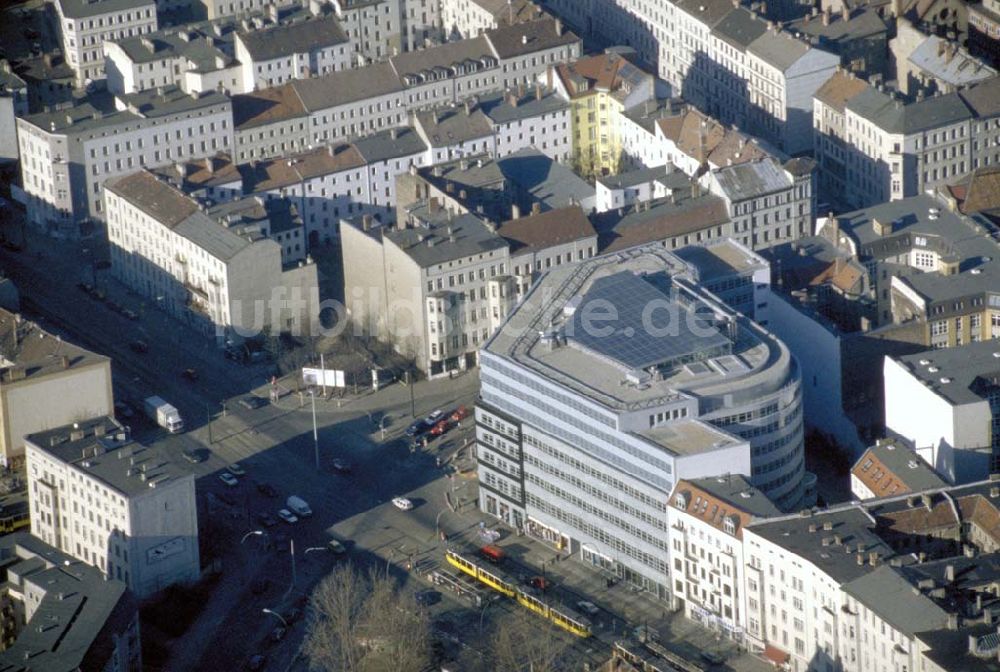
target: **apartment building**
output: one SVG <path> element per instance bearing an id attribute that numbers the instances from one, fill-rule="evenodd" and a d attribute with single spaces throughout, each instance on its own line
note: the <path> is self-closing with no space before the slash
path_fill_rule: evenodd
<path id="1" fill-rule="evenodd" d="M 984 0 L 968 7 L 969 48 L 974 55 L 986 58 L 995 65 L 1000 64 L 1000 24 L 1000 3 L 996 0 Z"/>
<path id="2" fill-rule="evenodd" d="M 352 67 L 351 45 L 337 18 L 330 14 L 249 32 L 237 32 L 235 39 L 235 55 L 241 66 L 244 88 L 239 92 L 246 92 L 269 87 L 279 86 L 292 80 L 325 75 Z"/>
<path id="3" fill-rule="evenodd" d="M 555 161 L 566 163 L 570 161 L 573 150 L 570 103 L 552 90 L 537 84 L 532 88 L 525 87 L 524 93 L 517 87 L 506 93 L 496 92 L 478 96 L 478 105 L 490 121 L 496 145 L 496 159 L 533 147 Z"/>
<path id="4" fill-rule="evenodd" d="M 264 230 L 249 231 L 240 217 L 231 221 L 223 215 L 217 220 L 202 210 L 196 201 L 148 171 L 141 171 L 109 181 L 105 190 L 112 271 L 121 282 L 152 301 L 168 313 L 222 343 L 228 338 L 244 338 L 256 335 L 263 329 L 311 334 L 318 320 L 318 281 L 315 265 L 301 261 L 283 266 L 284 241 L 269 237 Z"/>
<path id="5" fill-rule="evenodd" d="M 194 476 L 161 450 L 143 446 L 132 441 L 127 430 L 110 417 L 99 417 L 31 434 L 26 437 L 27 472 L 33 536 L 100 570 L 110 580 L 123 581 L 140 600 L 174 584 L 192 582 L 200 577 L 197 515 Z"/>
<path id="6" fill-rule="evenodd" d="M 932 451 L 916 451 L 904 441 L 890 438 L 878 440 L 875 445 L 868 447 L 851 469 L 851 493 L 857 500 L 863 500 L 907 494 L 948 487 L 949 483 L 936 471 L 937 466 L 945 476 L 953 477 L 953 463 L 942 460 L 937 464 L 929 464 L 922 455 L 933 458 Z"/>
<path id="7" fill-rule="evenodd" d="M 470 96 L 530 83 L 551 64 L 578 56 L 581 46 L 579 38 L 567 32 L 554 20 L 546 19 L 490 31 L 479 37 L 403 54 L 365 67 L 351 69 L 234 97 L 237 142 L 236 161 L 241 163 L 307 149 L 309 144 L 316 146 L 390 129 L 405 124 L 411 111 L 462 102 Z"/>
<path id="8" fill-rule="evenodd" d="M 0 653 L 0 667 L 11 672 L 28 672 L 39 669 L 61 672 L 75 670 L 117 670 L 121 672 L 141 672 L 142 666 L 138 603 L 122 581 L 108 579 L 103 573 L 25 532 L 5 535 L 0 540 L 0 557 L 4 559 L 3 622 L 4 636 Z"/>
<path id="9" fill-rule="evenodd" d="M 440 26 L 441 6 L 439 0 L 333 0 L 331 4 L 350 38 L 357 63 L 361 64 L 381 60 L 405 51 L 410 51 L 426 47 L 432 42 L 440 42 L 443 36 Z"/>
<path id="10" fill-rule="evenodd" d="M 924 39 L 907 55 L 897 69 L 900 90 L 905 94 L 915 96 L 919 94 L 929 95 L 954 93 L 959 90 L 996 77 L 997 70 L 972 55 L 964 48 L 935 35 L 920 36 Z"/>
<path id="11" fill-rule="evenodd" d="M 655 99 L 655 85 L 654 78 L 620 55 L 608 53 L 550 66 L 547 75 L 547 84 L 563 97 L 570 100 L 574 160 L 579 173 L 591 175 L 606 175 L 620 172 L 623 159 L 622 141 L 620 135 L 620 117 L 632 108 Z"/>
<path id="12" fill-rule="evenodd" d="M 212 20 L 230 18 L 241 18 L 265 11 L 271 3 L 264 0 L 192 0 L 191 7 L 196 18 L 204 20 Z"/>
<path id="13" fill-rule="evenodd" d="M 28 100 L 28 88 L 26 82 L 13 72 L 9 61 L 0 59 L 0 163 L 10 161 L 17 161 L 19 157 L 16 135 L 16 117 L 27 115 L 29 111 Z"/>
<path id="14" fill-rule="evenodd" d="M 0 459 L 6 468 L 21 468 L 24 460 L 24 436 L 50 427 L 64 425 L 80 417 L 109 414 L 113 412 L 112 384 L 110 359 L 84 349 L 48 332 L 17 314 L 0 309 L 0 424 Z"/>
<path id="15" fill-rule="evenodd" d="M 1000 464 L 1000 381 L 998 377 L 998 349 L 996 339 L 951 348 L 928 351 L 912 355 L 885 358 L 884 372 L 886 428 L 894 434 L 903 437 L 920 449 L 928 448 L 936 456 L 941 453 L 940 461 L 953 470 L 950 475 L 959 482 L 980 480 L 997 471 Z"/>
<path id="16" fill-rule="evenodd" d="M 104 220 L 102 186 L 105 180 L 146 167 L 154 167 L 178 161 L 212 156 L 221 151 L 231 151 L 233 144 L 232 103 L 220 93 L 187 94 L 175 87 L 164 87 L 116 97 L 114 110 L 87 102 L 62 110 L 31 115 L 17 120 L 22 183 L 27 196 L 27 218 L 36 227 L 70 237 L 79 237 L 81 224 L 91 219 Z"/>
<path id="17" fill-rule="evenodd" d="M 809 159 L 792 159 L 782 164 L 772 157 L 761 160 L 724 167 L 704 173 L 700 181 L 707 190 L 725 199 L 732 226 L 733 235 L 745 245 L 757 250 L 810 234 L 815 210 L 814 179 L 814 163 Z"/>
<path id="18" fill-rule="evenodd" d="M 80 87 L 105 78 L 104 57 L 104 42 L 147 34 L 157 30 L 158 24 L 155 0 L 58 0 L 54 5 L 58 18 L 62 43 L 62 50 L 68 65 L 76 72 L 76 86 Z"/>
<path id="19" fill-rule="evenodd" d="M 843 7 L 836 14 L 828 4 L 822 11 L 814 5 L 810 12 L 788 23 L 785 29 L 818 41 L 818 46 L 839 56 L 842 67 L 862 77 L 879 76 L 891 78 L 889 58 L 889 27 L 876 8 L 870 5 L 853 8 Z"/>
<path id="20" fill-rule="evenodd" d="M 541 16 L 543 10 L 530 0 L 439 0 L 441 23 L 446 39 L 465 38 L 477 36 L 485 31 L 508 25 L 534 20 Z"/>
<path id="21" fill-rule="evenodd" d="M 813 112 L 817 161 L 821 171 L 829 171 L 832 175 L 821 179 L 841 191 L 831 195 L 841 199 L 849 207 L 859 207 L 915 195 L 945 184 L 975 168 L 1000 162 L 1000 148 L 995 141 L 1000 135 L 1000 105 L 1000 78 L 993 78 L 964 90 L 907 103 L 888 92 L 871 86 L 844 82 L 850 76 L 841 74 L 837 82 L 831 84 L 815 100 Z"/>
<path id="22" fill-rule="evenodd" d="M 727 636 L 739 639 L 747 614 L 742 537 L 745 526 L 754 521 L 782 514 L 771 501 L 740 474 L 725 474 L 713 477 L 678 481 L 671 495 L 667 510 L 672 564 L 674 606 L 688 618 Z"/>
<path id="23" fill-rule="evenodd" d="M 510 315 L 509 324 L 493 335 L 480 354 L 481 400 L 476 409 L 481 511 L 667 600 L 673 591 L 667 506 L 677 481 L 736 473 L 746 474 L 755 488 L 794 508 L 805 494 L 796 364 L 779 342 L 705 293 L 685 275 L 688 265 L 656 245 L 621 254 L 600 256 L 544 274 Z M 657 337 L 641 317 L 653 301 L 670 313 L 671 338 Z M 583 321 L 597 299 L 614 305 L 614 324 L 598 332 Z M 744 366 L 737 375 L 722 375 L 716 365 L 739 360 Z"/>

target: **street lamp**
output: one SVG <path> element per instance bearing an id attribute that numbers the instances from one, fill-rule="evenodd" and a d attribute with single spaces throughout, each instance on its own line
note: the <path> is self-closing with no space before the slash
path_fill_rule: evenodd
<path id="1" fill-rule="evenodd" d="M 246 540 L 248 538 L 252 536 L 262 536 L 267 534 L 261 530 L 252 530 L 243 536 L 240 543 L 243 544 Z"/>
<path id="2" fill-rule="evenodd" d="M 310 389 L 310 395 L 312 411 L 313 436 L 314 440 L 315 466 L 318 472 L 320 468 L 320 463 L 318 441 L 318 436 L 316 415 L 315 402 L 315 389 Z"/>
<path id="3" fill-rule="evenodd" d="M 288 624 L 284 617 L 275 611 L 268 608 L 263 608 L 262 613 L 271 615 L 279 619 L 284 627 L 288 628 Z"/>
<path id="4" fill-rule="evenodd" d="M 308 554 L 309 552 L 318 551 L 324 551 L 329 550 L 325 547 L 312 547 L 305 549 L 305 550 L 303 554 L 304 556 Z"/>

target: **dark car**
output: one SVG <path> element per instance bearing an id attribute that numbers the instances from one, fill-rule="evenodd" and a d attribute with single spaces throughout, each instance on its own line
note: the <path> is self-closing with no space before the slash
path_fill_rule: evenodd
<path id="1" fill-rule="evenodd" d="M 270 498 L 274 498 L 278 496 L 277 490 L 270 484 L 266 482 L 258 482 L 256 485 L 257 490 L 260 494 Z"/>
<path id="2" fill-rule="evenodd" d="M 275 526 L 277 524 L 277 520 L 274 516 L 267 512 L 262 512 L 257 516 L 257 520 L 263 527 L 268 528 Z"/>
<path id="3" fill-rule="evenodd" d="M 148 352 L 149 348 L 148 344 L 143 341 L 139 340 L 134 341 L 130 342 L 129 346 L 132 351 L 138 354 L 143 354 Z"/>
<path id="4" fill-rule="evenodd" d="M 182 456 L 188 461 L 192 463 L 197 463 L 204 462 L 207 458 L 207 456 L 203 450 L 188 448 L 183 451 Z"/>
<path id="5" fill-rule="evenodd" d="M 122 401 L 118 401 L 114 403 L 114 411 L 117 418 L 124 421 L 132 419 L 135 415 L 135 411 L 129 403 Z"/>
<path id="6" fill-rule="evenodd" d="M 195 382 L 199 379 L 199 375 L 196 369 L 192 368 L 187 368 L 182 372 L 181 376 L 190 382 Z"/>
<path id="7" fill-rule="evenodd" d="M 264 398 L 252 395 L 248 395 L 240 399 L 238 403 L 243 407 L 250 410 L 257 409 L 267 405 L 268 401 Z"/>

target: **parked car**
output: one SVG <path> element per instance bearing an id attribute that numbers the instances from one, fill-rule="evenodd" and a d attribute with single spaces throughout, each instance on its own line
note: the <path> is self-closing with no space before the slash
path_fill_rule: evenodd
<path id="1" fill-rule="evenodd" d="M 220 473 L 218 477 L 224 484 L 230 487 L 234 487 L 238 486 L 239 481 L 236 477 L 229 473 L 224 471 L 225 472 Z"/>
<path id="2" fill-rule="evenodd" d="M 257 520 L 260 525 L 266 528 L 270 528 L 277 524 L 277 521 L 274 516 L 267 512 L 262 512 L 257 516 Z"/>
<path id="3" fill-rule="evenodd" d="M 594 617 L 600 613 L 598 607 L 591 602 L 587 601 L 579 601 L 576 605 L 579 611 L 590 617 Z"/>
<path id="4" fill-rule="evenodd" d="M 135 416 L 135 412 L 131 405 L 123 401 L 116 401 L 114 405 L 114 411 L 116 416 L 121 420 L 130 420 Z"/>
<path id="5" fill-rule="evenodd" d="M 343 543 L 336 539 L 330 539 L 327 543 L 327 548 L 332 552 L 337 555 L 342 555 L 347 552 L 347 548 L 343 544 Z"/>
<path id="6" fill-rule="evenodd" d="M 205 461 L 207 458 L 206 452 L 200 449 L 186 448 L 182 454 L 184 459 L 192 463 L 199 463 Z"/>
<path id="7" fill-rule="evenodd" d="M 347 474 L 351 472 L 353 467 L 352 463 L 348 460 L 344 458 L 335 458 L 331 463 L 332 468 L 336 473 Z"/>
<path id="8" fill-rule="evenodd" d="M 409 499 L 404 497 L 396 497 L 392 499 L 392 504 L 396 507 L 401 510 L 406 511 L 412 510 L 414 506 L 413 502 Z"/>
<path id="9" fill-rule="evenodd" d="M 416 437 L 426 431 L 427 427 L 423 419 L 419 419 L 410 424 L 405 431 L 406 436 L 411 437 Z"/>
<path id="10" fill-rule="evenodd" d="M 231 474 L 235 476 L 244 476 L 246 473 L 242 466 L 237 463 L 232 463 L 225 468 Z"/>
<path id="11" fill-rule="evenodd" d="M 278 492 L 271 484 L 266 482 L 261 481 L 256 484 L 257 491 L 262 495 L 269 498 L 275 498 L 278 496 Z"/>
<path id="12" fill-rule="evenodd" d="M 196 369 L 192 368 L 188 368 L 181 372 L 182 377 L 190 382 L 195 382 L 199 380 L 199 375 Z"/>
<path id="13" fill-rule="evenodd" d="M 426 426 L 431 427 L 435 425 L 439 420 L 441 420 L 444 414 L 442 410 L 438 409 L 434 409 L 429 415 L 424 418 L 424 422 Z"/>
<path id="14" fill-rule="evenodd" d="M 294 524 L 298 522 L 299 518 L 288 509 L 280 509 L 277 514 L 280 519 L 289 524 Z"/>
<path id="15" fill-rule="evenodd" d="M 449 419 L 443 419 L 434 424 L 430 431 L 430 434 L 435 437 L 444 435 L 451 427 Z"/>
<path id="16" fill-rule="evenodd" d="M 528 583 L 531 587 L 543 592 L 547 591 L 551 587 L 551 582 L 546 578 L 542 576 L 534 576 L 529 579 Z"/>
<path id="17" fill-rule="evenodd" d="M 141 340 L 135 340 L 130 342 L 129 346 L 132 351 L 138 354 L 144 354 L 148 352 L 149 348 L 148 344 Z"/>
<path id="18" fill-rule="evenodd" d="M 449 418 L 453 423 L 457 423 L 464 419 L 468 416 L 468 410 L 464 405 L 460 405 L 453 411 Z"/>
<path id="19" fill-rule="evenodd" d="M 253 395 L 249 395 L 240 399 L 238 403 L 243 407 L 249 410 L 257 409 L 267 405 L 268 403 L 267 399 Z"/>

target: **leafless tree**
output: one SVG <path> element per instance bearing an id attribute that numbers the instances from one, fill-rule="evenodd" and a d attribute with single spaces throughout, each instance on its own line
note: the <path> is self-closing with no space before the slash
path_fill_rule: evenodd
<path id="1" fill-rule="evenodd" d="M 364 576 L 350 563 L 342 563 L 316 587 L 311 599 L 310 625 L 303 647 L 312 669 L 348 672 L 425 672 L 431 660 L 430 628 L 426 613 L 418 607 L 412 595 L 401 593 L 392 579 L 380 573 L 372 572 Z"/>
<path id="2" fill-rule="evenodd" d="M 505 616 L 495 626 L 491 644 L 492 668 L 498 670 L 542 672 L 556 672 L 559 668 L 558 664 L 567 644 L 552 625 L 521 609 Z"/>

